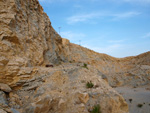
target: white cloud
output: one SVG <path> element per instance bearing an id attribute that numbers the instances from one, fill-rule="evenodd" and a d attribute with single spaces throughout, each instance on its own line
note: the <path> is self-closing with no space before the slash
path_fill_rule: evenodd
<path id="1" fill-rule="evenodd" d="M 150 0 L 105 0 L 105 2 L 114 2 L 114 3 L 130 3 L 131 4 L 147 5 L 150 4 Z M 52 2 L 56 2 L 57 3 L 57 2 L 68 2 L 69 0 L 39 0 L 40 2 L 52 3 Z M 89 2 L 104 2 L 103 0 L 80 0 L 80 1 L 83 1 L 84 2 L 84 1 L 89 1 Z M 77 1 L 77 0 L 72 0 L 72 1 Z M 79 1 L 79 0 L 78 0 Z"/>
<path id="2" fill-rule="evenodd" d="M 72 16 L 68 18 L 67 19 L 67 23 L 70 24 L 79 22 L 83 22 L 97 17 L 100 15 L 97 13 L 88 13 L 90 14 L 86 14 L 80 15 L 82 14 L 78 15 Z"/>
<path id="3" fill-rule="evenodd" d="M 42 2 L 46 1 L 48 0 L 39 0 L 37 1 Z"/>
<path id="4" fill-rule="evenodd" d="M 68 24 L 72 24 L 80 22 L 85 22 L 89 20 L 91 20 L 97 18 L 103 18 L 110 17 L 111 20 L 117 20 L 126 18 L 130 18 L 141 14 L 142 13 L 131 11 L 130 12 L 118 13 L 108 12 L 104 12 L 92 13 L 84 14 L 74 15 L 70 17 L 67 18 L 67 22 Z"/>
<path id="5" fill-rule="evenodd" d="M 150 0 L 120 0 L 124 2 L 135 3 L 142 3 L 143 4 L 150 3 Z"/>
<path id="6" fill-rule="evenodd" d="M 120 51 L 120 48 L 121 50 L 124 46 L 120 44 L 114 44 L 104 47 L 95 47 L 87 45 L 83 45 L 83 46 L 93 50 L 100 53 L 106 53 L 104 54 L 115 55 L 113 54 L 117 52 Z"/>
<path id="7" fill-rule="evenodd" d="M 150 4 L 150 0 L 104 0 L 106 1 L 102 0 L 89 0 L 87 1 L 94 2 L 106 2 L 119 3 L 127 3 L 135 5 L 135 4 L 140 5 L 149 5 Z"/>
<path id="8" fill-rule="evenodd" d="M 148 33 L 144 36 L 141 38 L 150 38 L 150 32 Z"/>
<path id="9" fill-rule="evenodd" d="M 125 41 L 126 40 L 108 40 L 109 43 L 121 43 Z"/>
<path id="10" fill-rule="evenodd" d="M 130 11 L 132 12 L 128 12 L 117 14 L 113 14 L 114 17 L 113 20 L 119 20 L 120 19 L 133 17 L 141 14 L 140 12 L 134 12 Z"/>
<path id="11" fill-rule="evenodd" d="M 39 0 L 39 2 L 51 3 L 56 2 L 65 2 L 69 0 Z"/>
<path id="12" fill-rule="evenodd" d="M 127 3 L 135 5 L 135 4 L 142 5 L 149 5 L 150 4 L 150 0 L 106 0 L 109 1 L 116 3 Z"/>
<path id="13" fill-rule="evenodd" d="M 70 40 L 71 41 L 76 42 L 80 40 L 86 36 L 85 34 L 81 33 L 76 33 L 69 31 L 64 31 L 66 32 L 61 32 L 61 36 L 64 38 L 66 38 Z"/>

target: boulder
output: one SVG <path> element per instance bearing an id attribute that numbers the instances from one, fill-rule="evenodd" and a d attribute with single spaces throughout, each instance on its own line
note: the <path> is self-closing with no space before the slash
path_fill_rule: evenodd
<path id="1" fill-rule="evenodd" d="M 1 90 L 5 92 L 9 92 L 8 93 L 12 91 L 12 89 L 6 84 L 0 83 L 0 90 Z"/>

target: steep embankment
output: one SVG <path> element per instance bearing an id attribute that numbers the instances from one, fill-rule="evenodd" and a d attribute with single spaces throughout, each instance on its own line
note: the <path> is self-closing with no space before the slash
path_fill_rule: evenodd
<path id="1" fill-rule="evenodd" d="M 97 53 L 93 51 L 86 48 L 84 48 L 78 45 L 67 43 L 69 44 L 65 46 L 65 49 L 67 49 L 68 53 L 67 53 L 70 59 L 68 60 L 71 62 L 83 62 L 93 66 L 101 72 L 103 76 L 101 77 L 108 81 L 111 86 L 120 86 L 124 85 L 137 86 L 149 84 L 150 78 L 150 52 L 144 53 L 134 57 L 119 58 L 115 58 L 108 55 L 104 54 Z"/>
<path id="2" fill-rule="evenodd" d="M 122 96 L 118 94 L 115 90 L 110 87 L 106 81 L 108 81 L 110 85 L 123 85 L 126 83 L 131 83 L 128 79 L 132 80 L 135 77 L 141 77 L 145 80 L 144 84 L 148 81 L 149 73 L 149 53 L 134 57 L 119 59 L 104 54 L 100 54 L 93 51 L 71 43 L 66 39 L 62 39 L 53 28 L 47 15 L 44 13 L 42 8 L 37 0 L 1 0 L 0 3 L 0 84 L 0 112 L 6 113 L 7 112 L 18 112 L 15 110 L 25 113 L 60 113 L 87 113 L 91 111 L 94 105 L 100 106 L 103 113 L 128 113 L 128 107 Z M 90 80 L 94 86 L 93 88 L 87 88 L 86 85 Z M 45 64 L 53 63 L 54 68 L 46 68 Z M 142 72 L 143 74 L 147 73 L 146 77 L 141 75 L 138 71 Z M 132 77 L 128 76 L 128 72 L 135 75 Z M 82 64 L 84 63 L 88 64 L 88 68 Z"/>

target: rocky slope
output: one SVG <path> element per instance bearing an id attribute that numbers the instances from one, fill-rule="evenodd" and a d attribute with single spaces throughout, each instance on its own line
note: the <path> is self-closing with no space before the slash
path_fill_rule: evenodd
<path id="1" fill-rule="evenodd" d="M 9 94 L 10 101 L 9 104 L 12 108 L 24 113 L 88 113 L 92 110 L 95 105 L 99 105 L 102 113 L 124 113 L 128 112 L 128 107 L 121 95 L 120 95 L 113 89 L 103 80 L 101 78 L 98 72 L 92 67 L 88 67 L 89 69 L 84 68 L 80 66 L 77 66 L 77 64 L 64 64 L 66 65 L 57 66 L 51 69 L 43 67 L 37 67 L 32 70 L 36 70 L 32 76 L 32 78 L 26 78 L 30 76 L 31 75 L 21 75 L 22 79 L 16 84 L 21 84 L 23 85 L 19 89 L 15 90 Z M 95 86 L 92 88 L 87 88 L 86 85 L 90 80 L 94 85 Z M 29 70 L 26 68 L 24 68 L 24 70 Z"/>
<path id="2" fill-rule="evenodd" d="M 150 80 L 150 52 L 144 53 L 134 57 L 119 58 L 115 58 L 107 55 L 105 54 L 100 54 L 86 48 L 84 48 L 78 45 L 73 44 L 69 44 L 65 49 L 68 48 L 69 52 L 68 51 L 68 56 L 70 56 L 70 58 L 69 60 L 76 62 L 83 62 L 93 66 L 101 72 L 103 76 L 101 77 L 108 81 L 111 86 L 122 86 L 129 85 L 134 87 L 139 86 L 148 85 Z"/>
<path id="3" fill-rule="evenodd" d="M 53 28 L 47 15 L 44 13 L 42 8 L 37 0 L 1 0 L 0 3 L 0 112 L 4 113 L 9 112 L 16 113 L 20 112 L 21 113 L 87 113 L 92 111 L 94 105 L 98 105 L 103 113 L 128 113 L 128 107 L 122 96 L 109 86 L 109 83 L 111 86 L 132 85 L 132 86 L 139 85 L 143 85 L 148 84 L 150 77 L 150 52 L 134 57 L 130 57 L 122 59 L 118 59 L 104 54 L 100 54 L 93 51 L 71 43 L 67 39 L 61 38 Z M 95 86 L 92 88 L 87 88 L 86 84 L 91 81 Z M 46 64 L 53 64 L 55 67 L 45 67 Z"/>

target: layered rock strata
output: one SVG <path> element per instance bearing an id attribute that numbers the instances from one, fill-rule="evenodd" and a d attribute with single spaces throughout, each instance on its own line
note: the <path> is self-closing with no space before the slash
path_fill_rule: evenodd
<path id="1" fill-rule="evenodd" d="M 138 56 L 120 59 L 109 56 L 105 54 L 100 54 L 88 49 L 75 44 L 70 43 L 69 40 L 60 37 L 56 31 L 54 30 L 48 17 L 43 11 L 43 9 L 37 0 L 1 0 L 0 3 L 0 112 L 5 113 L 5 112 L 16 113 L 65 113 L 87 113 L 91 111 L 95 105 L 100 106 L 102 113 L 128 113 L 128 107 L 122 96 L 108 85 L 114 86 L 129 85 L 135 86 L 148 84 L 150 79 L 150 52 Z M 89 81 L 95 85 L 91 88 L 87 88 L 86 85 Z M 44 66 L 48 64 L 53 66 L 49 67 Z"/>

